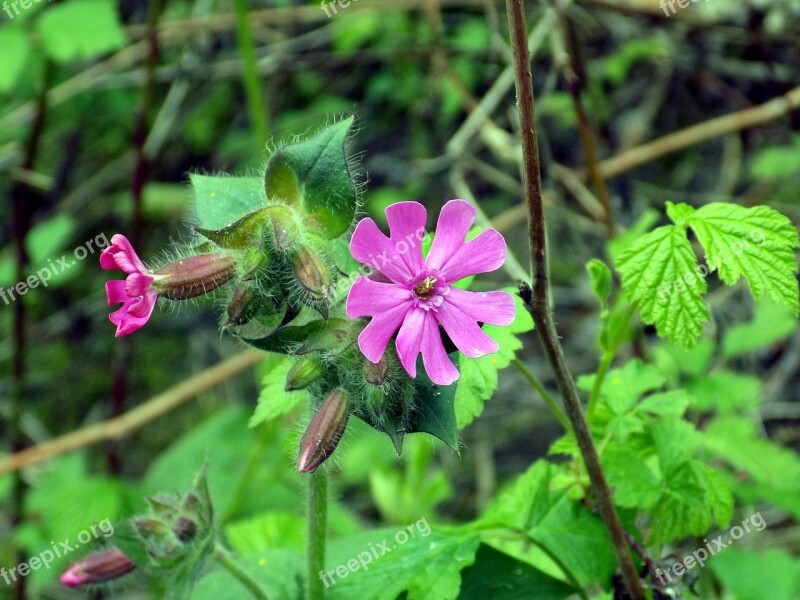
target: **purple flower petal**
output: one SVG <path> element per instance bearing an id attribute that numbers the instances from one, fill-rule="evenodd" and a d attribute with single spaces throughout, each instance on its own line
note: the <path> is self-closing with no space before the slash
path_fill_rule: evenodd
<path id="1" fill-rule="evenodd" d="M 106 293 L 109 306 L 122 302 L 124 302 L 128 299 L 128 295 L 126 291 L 126 280 L 112 280 L 106 282 Z"/>
<path id="2" fill-rule="evenodd" d="M 464 313 L 455 305 L 445 301 L 438 309 L 436 316 L 453 342 L 459 350 L 467 356 L 474 358 L 496 352 L 499 348 L 498 344 L 479 327 L 474 319 Z"/>
<path id="3" fill-rule="evenodd" d="M 379 315 L 384 312 L 404 303 L 408 304 L 407 309 L 413 300 L 414 295 L 413 291 L 402 288 L 392 283 L 380 283 L 364 277 L 359 277 L 353 284 L 349 292 L 346 303 L 346 310 L 348 318 L 354 318 Z"/>
<path id="4" fill-rule="evenodd" d="M 509 293 L 501 291 L 481 292 L 472 292 L 451 287 L 449 293 L 445 298 L 445 304 L 450 304 L 454 306 L 471 319 L 488 324 L 500 326 L 507 326 L 514 320 L 516 313 L 516 305 L 514 299 Z"/>
<path id="5" fill-rule="evenodd" d="M 149 291 L 154 278 L 145 274 L 137 273 L 131 273 L 126 279 L 126 292 L 129 297 L 136 297 L 144 295 Z"/>
<path id="6" fill-rule="evenodd" d="M 127 238 L 123 235 L 119 234 L 115 234 L 111 239 L 112 245 L 105 249 L 101 254 L 100 261 L 102 268 L 110 270 L 119 269 L 127 274 L 136 273 L 146 273 L 147 269 L 141 261 Z"/>
<path id="7" fill-rule="evenodd" d="M 468 276 L 492 271 L 498 269 L 506 259 L 506 244 L 501 234 L 493 229 L 487 229 L 475 238 L 463 245 L 439 267 L 440 274 L 449 282 L 455 282 Z"/>
<path id="8" fill-rule="evenodd" d="M 426 311 L 421 344 L 421 349 L 425 370 L 433 383 L 440 385 L 448 385 L 459 378 L 459 373 L 445 351 L 439 330 L 437 319 L 431 311 Z"/>
<path id="9" fill-rule="evenodd" d="M 441 270 L 443 265 L 464 245 L 465 238 L 475 219 L 476 209 L 465 200 L 455 199 L 446 203 L 442 209 L 439 217 L 433 242 L 426 261 L 429 267 L 435 270 Z"/>
<path id="10" fill-rule="evenodd" d="M 406 371 L 412 378 L 416 378 L 416 366 L 417 358 L 421 350 L 424 329 L 423 328 L 428 311 L 418 307 L 414 307 L 406 313 L 404 320 L 397 335 L 396 344 L 397 355 L 402 365 Z"/>
<path id="11" fill-rule="evenodd" d="M 366 218 L 359 222 L 351 238 L 350 247 L 351 253 L 356 260 L 379 271 L 396 283 L 402 284 L 407 282 L 413 275 L 403 260 L 398 260 L 391 240 L 382 233 L 372 219 Z"/>
<path id="12" fill-rule="evenodd" d="M 364 356 L 374 363 L 380 361 L 392 336 L 403 323 L 410 309 L 410 305 L 401 304 L 375 316 L 359 335 L 358 342 L 359 347 Z"/>
<path id="13" fill-rule="evenodd" d="M 109 315 L 109 320 L 117 326 L 115 337 L 118 337 L 132 333 L 144 326 L 150 317 L 156 302 L 157 296 L 153 295 L 151 303 L 146 295 L 148 301 L 142 306 L 147 310 L 140 316 L 131 316 L 128 311 L 131 306 L 137 301 L 133 299 L 127 300 L 121 308 Z"/>
<path id="14" fill-rule="evenodd" d="M 427 216 L 426 210 L 423 205 L 417 202 L 399 202 L 386 208 L 386 215 L 390 231 L 390 238 L 395 259 L 404 262 L 410 274 L 419 272 L 423 266 L 420 243 L 425 234 L 425 227 Z"/>

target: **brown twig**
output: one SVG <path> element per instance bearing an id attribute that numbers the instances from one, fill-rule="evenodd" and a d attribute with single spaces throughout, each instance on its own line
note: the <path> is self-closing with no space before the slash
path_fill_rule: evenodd
<path id="1" fill-rule="evenodd" d="M 535 322 L 536 329 L 552 369 L 588 473 L 601 516 L 609 533 L 626 588 L 634 600 L 644 600 L 644 592 L 635 568 L 628 545 L 605 479 L 588 425 L 583 412 L 575 383 L 565 359 L 563 350 L 553 320 L 548 301 L 549 287 L 547 271 L 546 242 L 538 146 L 534 113 L 534 99 L 523 0 L 506 0 L 515 75 L 523 158 L 523 174 L 529 217 L 528 221 L 533 283 L 533 290 L 525 284 L 521 285 L 521 292 Z"/>
<path id="2" fill-rule="evenodd" d="M 122 438 L 151 421 L 170 411 L 204 391 L 217 385 L 258 363 L 264 357 L 263 353 L 251 351 L 244 351 L 198 374 L 155 396 L 143 404 L 118 417 L 91 425 L 14 454 L 0 462 L 0 475 L 13 472 L 67 452 L 108 440 L 114 440 Z"/>

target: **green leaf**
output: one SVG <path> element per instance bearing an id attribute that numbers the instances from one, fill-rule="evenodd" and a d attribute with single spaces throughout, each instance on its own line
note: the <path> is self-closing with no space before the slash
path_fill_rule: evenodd
<path id="1" fill-rule="evenodd" d="M 279 200 L 299 208 L 314 219 L 320 233 L 330 240 L 343 234 L 351 226 L 357 206 L 356 192 L 345 153 L 345 143 L 354 118 L 349 117 L 325 129 L 312 138 L 280 147 L 270 158 L 265 173 L 265 186 L 267 197 L 271 200 Z"/>
<path id="2" fill-rule="evenodd" d="M 351 600 L 357 598 L 376 600 L 394 600 L 406 590 L 408 600 L 453 600 L 458 597 L 461 584 L 461 571 L 473 563 L 480 543 L 478 535 L 474 533 L 457 533 L 449 534 L 427 529 L 427 534 L 423 535 L 425 529 L 420 530 L 418 521 L 415 527 L 410 524 L 407 528 L 377 530 L 363 533 L 340 540 L 331 545 L 327 554 L 327 571 L 334 570 L 335 580 L 327 589 L 327 597 L 331 600 Z M 378 558 L 370 551 L 373 547 L 378 554 Z M 360 559 L 367 565 L 365 569 L 362 565 Z"/>
<path id="3" fill-rule="evenodd" d="M 239 219 L 233 223 L 223 228 L 215 230 L 199 227 L 195 228 L 196 231 L 209 239 L 217 245 L 223 248 L 234 249 L 246 249 L 250 244 L 253 233 L 259 231 L 269 219 L 269 215 L 272 210 L 284 207 L 266 207 L 255 211 Z"/>
<path id="4" fill-rule="evenodd" d="M 296 551 L 300 553 L 305 552 L 306 534 L 305 518 L 281 511 L 271 511 L 231 523 L 225 527 L 225 537 L 233 550 L 241 556 L 246 556 L 266 551 L 264 550 L 282 548 Z"/>
<path id="5" fill-rule="evenodd" d="M 459 363 L 460 374 L 455 395 L 456 418 L 459 429 L 467 426 L 482 412 L 484 402 L 490 398 L 498 383 L 498 371 L 510 365 L 516 351 L 522 348 L 522 343 L 516 335 L 533 330 L 533 321 L 522 301 L 511 289 L 505 289 L 514 297 L 516 304 L 516 313 L 514 321 L 507 327 L 484 325 L 483 330 L 498 343 L 499 349 L 497 353 L 475 359 L 461 357 Z"/>
<path id="6" fill-rule="evenodd" d="M 620 255 L 632 245 L 642 236 L 646 234 L 659 220 L 661 215 L 655 209 L 647 209 L 630 228 L 608 242 L 608 246 L 609 254 L 615 263 L 617 263 Z M 570 107 L 569 109 L 572 113 L 571 101 L 569 101 Z"/>
<path id="7" fill-rule="evenodd" d="M 721 281 L 733 286 L 743 275 L 754 298 L 759 299 L 766 294 L 774 303 L 788 307 L 795 315 L 800 313 L 800 294 L 796 277 L 797 266 L 795 248 L 800 247 L 800 238 L 796 229 L 788 218 L 771 208 L 763 205 L 748 208 L 726 203 L 711 203 L 700 208 L 688 222 L 706 252 L 708 266 L 711 271 L 718 271 Z"/>
<path id="8" fill-rule="evenodd" d="M 183 559 L 170 578 L 166 588 L 165 600 L 187 600 L 191 597 L 194 586 L 205 566 L 206 561 L 213 551 L 215 542 L 215 535 L 212 533 L 204 540 L 198 542 L 190 556 Z"/>
<path id="9" fill-rule="evenodd" d="M 4 54 L 8 57 L 13 57 L 13 59 L 8 59 L 0 62 L 0 92 L 6 92 L 13 89 L 20 75 L 24 71 L 27 58 L 30 52 L 30 49 L 26 35 L 22 28 L 11 25 L 5 25 L 0 28 L 0 47 L 4 49 Z"/>
<path id="10" fill-rule="evenodd" d="M 413 401 L 415 408 L 411 413 L 406 433 L 422 432 L 431 434 L 440 439 L 454 450 L 458 451 L 458 430 L 456 421 L 455 406 L 456 383 L 446 386 L 439 386 L 430 381 L 419 357 L 418 374 L 414 387 Z M 457 356 L 451 356 L 458 367 L 460 360 Z"/>
<path id="11" fill-rule="evenodd" d="M 648 396 L 640 402 L 637 408 L 638 412 L 656 415 L 672 416 L 679 417 L 683 415 L 690 403 L 690 398 L 686 391 L 682 389 L 677 389 L 661 393 L 653 394 Z"/>
<path id="12" fill-rule="evenodd" d="M 521 598 L 529 598 L 539 600 L 563 600 L 575 593 L 576 589 L 522 561 L 516 559 L 483 543 L 476 554 L 475 563 L 462 572 L 461 598 L 472 599 L 484 598 L 494 600 L 517 600 Z"/>
<path id="13" fill-rule="evenodd" d="M 705 279 L 696 275 L 696 258 L 683 230 L 675 226 L 663 226 L 643 236 L 619 256 L 617 267 L 622 275 L 622 285 L 629 300 L 638 303 L 642 320 L 648 324 L 655 324 L 658 335 L 690 349 L 696 342 L 702 331 L 702 325 L 709 320 L 708 309 L 703 299 L 707 286 Z"/>
<path id="14" fill-rule="evenodd" d="M 653 543 L 658 546 L 670 541 L 682 539 L 690 535 L 704 535 L 711 526 L 711 511 L 707 503 L 705 483 L 699 480 L 695 471 L 689 461 L 685 461 L 671 472 L 666 481 L 666 489 L 656 505 L 649 511 L 654 517 L 652 524 Z"/>
<path id="15" fill-rule="evenodd" d="M 739 600 L 795 600 L 800 597 L 800 564 L 795 556 L 782 549 L 757 550 L 734 548 L 726 548 L 725 552 L 715 556 L 709 564 L 719 582 L 724 586 L 725 596 Z"/>
<path id="16" fill-rule="evenodd" d="M 267 373 L 262 380 L 258 403 L 254 413 L 249 421 L 249 426 L 254 427 L 262 423 L 276 418 L 291 411 L 297 407 L 309 403 L 309 392 L 305 389 L 287 392 L 285 390 L 287 374 L 296 361 L 294 357 L 272 353 L 267 355 L 263 365 Z"/>
<path id="17" fill-rule="evenodd" d="M 653 438 L 661 466 L 662 471 L 667 475 L 673 470 L 681 466 L 693 456 L 700 442 L 699 434 L 690 423 L 676 418 L 672 419 L 665 418 L 654 422 L 651 428 Z"/>
<path id="18" fill-rule="evenodd" d="M 101 54 L 124 47 L 126 39 L 120 23 L 115 4 L 102 0 L 71 0 L 65 4 L 52 5 L 36 20 L 36 29 L 42 39 L 42 44 L 46 53 L 57 62 L 65 63 L 76 60 L 92 58 Z"/>
<path id="19" fill-rule="evenodd" d="M 789 337 L 797 326 L 797 319 L 792 315 L 790 310 L 781 306 L 776 306 L 765 300 L 757 305 L 755 315 L 752 321 L 731 327 L 726 331 L 722 346 L 722 353 L 725 358 L 733 358 L 768 347 L 778 341 Z"/>
<path id="20" fill-rule="evenodd" d="M 638 359 L 627 362 L 623 368 L 611 370 L 607 375 L 601 387 L 600 395 L 615 414 L 623 414 L 628 412 L 635 406 L 638 399 L 643 393 L 659 388 L 665 383 L 664 377 L 651 365 L 645 363 Z M 591 390 L 594 384 L 595 376 L 584 376 L 579 379 L 579 387 L 586 390 Z"/>
<path id="21" fill-rule="evenodd" d="M 611 290 L 611 286 L 612 276 L 609 267 L 602 261 L 598 259 L 592 259 L 587 263 L 586 268 L 589 275 L 593 292 L 604 307 Z"/>
<path id="22" fill-rule="evenodd" d="M 602 456 L 602 464 L 609 484 L 614 490 L 614 500 L 617 505 L 628 508 L 647 508 L 653 505 L 661 496 L 661 483 L 647 462 L 639 456 L 623 448 L 605 451 Z"/>
<path id="23" fill-rule="evenodd" d="M 767 147 L 756 153 L 749 170 L 752 177 L 759 180 L 772 180 L 791 175 L 800 169 L 800 135 L 794 135 L 792 145 Z"/>
<path id="24" fill-rule="evenodd" d="M 748 412 L 757 408 L 761 400 L 761 383 L 758 378 L 729 371 L 722 370 L 713 372 L 687 384 L 687 389 L 690 395 L 693 410 L 704 412 L 719 412 L 723 413 L 738 412 Z"/>
<path id="25" fill-rule="evenodd" d="M 270 599 L 291 600 L 298 600 L 303 597 L 304 557 L 301 553 L 284 549 L 271 549 L 259 553 L 236 559 L 239 566 L 255 580 Z M 248 599 L 253 597 L 251 592 L 235 577 L 222 567 L 217 567 L 198 582 L 191 596 L 193 600 Z"/>
<path id="26" fill-rule="evenodd" d="M 266 199 L 264 195 L 262 181 L 258 178 L 209 176 L 191 173 L 190 178 L 194 191 L 195 210 L 199 223 L 199 227 L 214 231 L 222 229 L 234 223 L 238 220 L 266 206 Z"/>

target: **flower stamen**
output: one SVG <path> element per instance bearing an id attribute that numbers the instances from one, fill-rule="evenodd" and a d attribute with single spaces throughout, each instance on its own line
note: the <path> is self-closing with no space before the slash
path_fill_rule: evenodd
<path id="1" fill-rule="evenodd" d="M 434 286 L 437 281 L 437 277 L 427 276 L 414 290 L 416 295 L 421 299 L 428 299 L 431 294 L 434 290 Z"/>

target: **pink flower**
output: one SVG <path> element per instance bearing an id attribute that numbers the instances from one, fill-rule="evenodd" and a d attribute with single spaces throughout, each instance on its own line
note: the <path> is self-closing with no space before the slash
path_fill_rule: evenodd
<path id="1" fill-rule="evenodd" d="M 89 555 L 79 562 L 73 565 L 60 576 L 60 584 L 70 588 L 76 588 L 86 584 L 105 582 L 122 576 L 135 569 L 136 565 L 121 551 L 117 548 L 113 547 L 95 554 Z"/>
<path id="2" fill-rule="evenodd" d="M 441 210 L 433 243 L 426 259 L 422 258 L 419 242 L 426 223 L 426 209 L 418 202 L 400 202 L 385 209 L 391 236 L 387 238 L 370 218 L 359 221 L 350 244 L 351 253 L 360 262 L 375 267 L 388 281 L 359 277 L 352 286 L 347 299 L 347 315 L 352 318 L 368 316 L 373 318 L 360 335 L 358 341 L 362 353 L 372 362 L 379 363 L 392 336 L 399 329 L 396 340 L 397 355 L 410 376 L 415 378 L 417 357 L 421 352 L 425 369 L 434 384 L 447 385 L 458 379 L 459 373 L 445 351 L 439 328 L 440 324 L 459 350 L 468 357 L 478 357 L 498 351 L 498 344 L 481 329 L 477 322 L 503 326 L 511 323 L 515 315 L 515 302 L 510 294 L 500 291 L 477 293 L 454 288 L 451 284 L 471 275 L 497 270 L 506 258 L 505 240 L 495 229 L 488 229 L 469 242 L 464 239 L 475 219 L 476 210 L 465 200 L 450 200 Z"/>
<path id="3" fill-rule="evenodd" d="M 106 282 L 106 293 L 109 306 L 122 302 L 124 306 L 109 315 L 110 321 L 117 326 L 115 337 L 131 334 L 142 327 L 149 319 L 155 306 L 158 295 L 152 285 L 154 278 L 142 263 L 126 237 L 116 233 L 111 239 L 112 244 L 102 252 L 100 259 L 101 267 L 110 270 L 118 269 L 127 274 L 126 280 L 114 280 Z"/>

